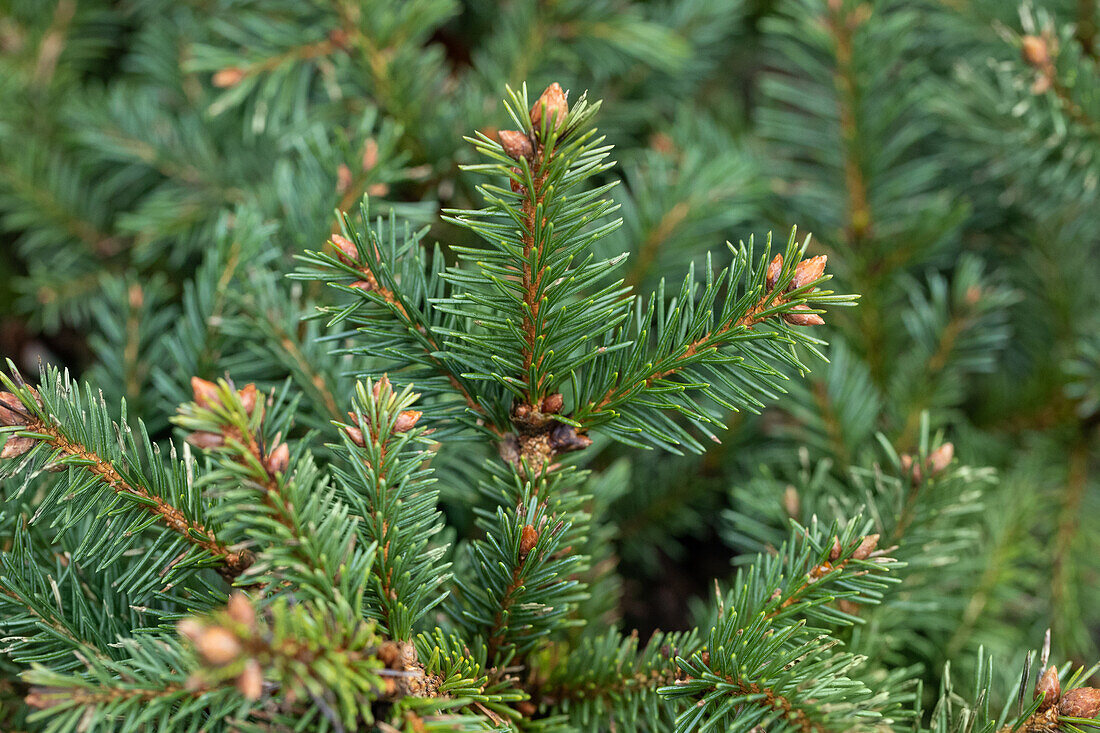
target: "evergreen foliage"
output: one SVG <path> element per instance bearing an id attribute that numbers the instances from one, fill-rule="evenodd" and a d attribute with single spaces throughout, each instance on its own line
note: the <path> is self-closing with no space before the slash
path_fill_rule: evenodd
<path id="1" fill-rule="evenodd" d="M 8 359 L 0 377 L 0 726 L 2 731 L 697 731 L 1087 731 L 1100 725 L 1097 510 L 1100 124 L 1100 8 L 1077 0 L 910 2 L 905 0 L 329 1 L 10 0 L 0 16 L 0 349 Z"/>

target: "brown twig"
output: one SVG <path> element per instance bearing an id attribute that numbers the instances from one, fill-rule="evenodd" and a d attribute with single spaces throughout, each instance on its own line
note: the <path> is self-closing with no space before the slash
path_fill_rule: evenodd
<path id="1" fill-rule="evenodd" d="M 524 373 L 528 374 L 532 364 L 537 368 L 541 366 L 542 356 L 535 361 L 534 353 L 540 334 L 538 324 L 540 291 L 542 284 L 544 270 L 531 271 L 530 260 L 532 252 L 536 254 L 536 262 L 542 257 L 542 250 L 536 252 L 535 231 L 537 225 L 536 216 L 539 207 L 543 202 L 543 186 L 545 182 L 545 174 L 540 171 L 546 163 L 542 160 L 532 178 L 532 187 L 522 204 L 522 214 L 524 222 L 523 245 L 523 253 L 524 261 L 522 275 L 523 300 L 525 307 L 522 329 L 527 339 L 523 347 Z M 528 386 L 527 404 L 537 405 L 541 397 L 542 379 L 540 375 L 538 383 Z"/>
<path id="2" fill-rule="evenodd" d="M 855 13 L 843 14 L 841 2 L 830 2 L 826 25 L 834 35 L 837 67 L 834 80 L 843 146 L 845 187 L 848 195 L 848 234 L 857 246 L 872 228 L 872 217 L 868 199 L 867 184 L 859 158 L 859 132 L 856 114 L 857 89 L 852 65 L 853 47 L 853 28 L 862 21 Z"/>
<path id="3" fill-rule="evenodd" d="M 133 495 L 142 499 L 134 504 L 159 517 L 166 526 L 218 559 L 223 565 L 218 571 L 229 581 L 241 574 L 252 561 L 251 554 L 246 551 L 232 551 L 201 524 L 187 518 L 180 510 L 141 486 L 136 486 L 126 481 L 111 462 L 80 445 L 69 441 L 57 428 L 36 420 L 26 425 L 26 430 L 49 437 L 42 439 L 63 454 L 89 462 L 84 468 L 97 477 L 99 481 L 120 495 Z"/>
<path id="4" fill-rule="evenodd" d="M 781 295 L 769 291 L 764 293 L 755 305 L 741 317 L 705 334 L 691 343 L 675 360 L 673 364 L 665 368 L 656 370 L 645 377 L 640 381 L 628 386 L 614 385 L 598 400 L 590 404 L 590 413 L 597 413 L 623 396 L 637 388 L 647 388 L 655 382 L 677 372 L 684 367 L 686 362 L 701 351 L 712 347 L 714 341 L 738 328 L 746 328 L 751 329 L 769 317 L 760 315 L 765 311 L 783 302 Z"/>

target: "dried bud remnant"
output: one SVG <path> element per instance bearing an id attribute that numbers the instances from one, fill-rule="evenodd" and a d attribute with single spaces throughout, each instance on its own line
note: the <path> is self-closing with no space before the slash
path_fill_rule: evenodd
<path id="1" fill-rule="evenodd" d="M 792 485 L 788 485 L 784 491 L 782 502 L 787 515 L 792 518 L 797 518 L 801 515 L 800 498 L 798 490 Z"/>
<path id="2" fill-rule="evenodd" d="M 1061 715 L 1069 717 L 1088 718 L 1093 718 L 1100 714 L 1100 689 L 1088 687 L 1083 687 L 1068 691 L 1061 699 L 1058 710 Z"/>
<path id="3" fill-rule="evenodd" d="M 225 440 L 222 434 L 205 431 L 196 431 L 189 434 L 186 439 L 187 443 L 197 448 L 205 450 L 218 448 L 224 445 Z"/>
<path id="4" fill-rule="evenodd" d="M 824 321 L 820 315 L 811 312 L 810 307 L 804 304 L 800 304 L 793 307 L 791 311 L 786 312 L 782 314 L 783 320 L 792 325 L 801 326 L 808 326 L 823 325 Z"/>
<path id="5" fill-rule="evenodd" d="M 388 374 L 383 374 L 374 384 L 372 388 L 372 397 L 377 400 L 384 393 L 388 396 L 393 390 L 391 382 L 388 378 Z"/>
<path id="6" fill-rule="evenodd" d="M 819 279 L 823 276 L 827 260 L 827 255 L 820 255 L 802 261 L 798 263 L 791 285 L 791 289 L 797 289 L 805 286 Z"/>
<path id="7" fill-rule="evenodd" d="M 560 412 L 563 407 L 564 401 L 561 393 L 553 393 L 543 398 L 541 405 L 541 412 L 548 414 L 556 414 Z"/>
<path id="8" fill-rule="evenodd" d="M 363 433 L 360 429 L 350 426 L 345 426 L 344 430 L 354 444 L 360 447 L 364 447 L 365 445 Z"/>
<path id="9" fill-rule="evenodd" d="M 1038 709 L 1041 712 L 1053 707 L 1058 701 L 1060 697 L 1060 682 L 1057 667 L 1052 664 L 1041 677 L 1036 686 L 1036 694 L 1043 697 Z"/>
<path id="10" fill-rule="evenodd" d="M 277 447 L 270 452 L 265 461 L 265 467 L 269 474 L 273 475 L 278 473 L 285 472 L 289 463 L 289 449 L 287 443 L 280 443 Z"/>
<path id="11" fill-rule="evenodd" d="M 1025 61 L 1032 66 L 1038 68 L 1044 67 L 1050 63 L 1050 59 L 1049 48 L 1046 40 L 1042 36 L 1027 35 L 1022 38 L 1022 55 Z"/>
<path id="12" fill-rule="evenodd" d="M 246 663 L 245 667 L 241 674 L 236 681 L 236 687 L 241 694 L 247 699 L 253 701 L 259 700 L 262 694 L 263 674 L 258 661 L 251 657 Z"/>
<path id="13" fill-rule="evenodd" d="M 507 155 L 516 160 L 533 158 L 534 153 L 534 148 L 529 138 L 521 132 L 512 130 L 501 130 L 498 135 L 502 148 Z"/>
<path id="14" fill-rule="evenodd" d="M 577 433 L 574 427 L 563 423 L 557 423 L 550 433 L 550 447 L 554 453 L 564 453 L 583 449 L 591 445 L 593 441 L 588 436 Z"/>
<path id="15" fill-rule="evenodd" d="M 768 291 L 774 290 L 779 279 L 783 268 L 783 258 L 781 254 L 777 254 L 769 263 L 766 275 L 766 283 Z"/>
<path id="16" fill-rule="evenodd" d="M 338 258 L 344 263 L 350 265 L 355 265 L 359 256 L 358 251 L 355 244 L 341 235 L 337 234 L 333 234 L 330 240 L 336 249 Z"/>
<path id="17" fill-rule="evenodd" d="M 395 422 L 393 429 L 395 433 L 402 433 L 407 432 L 415 426 L 422 414 L 422 411 L 412 410 L 405 410 L 399 414 Z"/>
<path id="18" fill-rule="evenodd" d="M 555 82 L 549 85 L 532 107 L 530 111 L 531 120 L 536 130 L 540 129 L 544 118 L 548 120 L 551 129 L 557 129 L 562 126 L 568 113 L 568 106 L 566 96 L 560 85 Z"/>
<path id="19" fill-rule="evenodd" d="M 829 561 L 834 562 L 839 558 L 842 553 L 842 547 L 839 541 L 839 538 L 834 536 L 832 545 L 829 554 Z"/>
<path id="20" fill-rule="evenodd" d="M 245 77 L 245 71 L 238 67 L 228 67 L 220 70 L 215 73 L 212 78 L 213 85 L 218 88 L 228 88 L 233 87 L 240 83 Z"/>
<path id="21" fill-rule="evenodd" d="M 349 167 L 345 164 L 341 163 L 337 169 L 336 193 L 340 194 L 344 194 L 350 187 L 353 181 L 353 176 Z"/>
<path id="22" fill-rule="evenodd" d="M 951 462 L 954 456 L 954 446 L 951 442 L 946 442 L 930 453 L 927 460 L 927 465 L 930 475 L 934 476 L 942 472 Z"/>
<path id="23" fill-rule="evenodd" d="M 218 386 L 214 383 L 194 376 L 191 379 L 194 400 L 200 407 L 213 407 L 221 403 Z"/>
<path id="24" fill-rule="evenodd" d="M 910 475 L 914 481 L 920 482 L 923 475 L 919 463 L 915 461 L 912 455 L 903 453 L 900 457 L 900 464 L 903 475 Z"/>
<path id="25" fill-rule="evenodd" d="M 233 594 L 229 599 L 227 606 L 227 612 L 230 618 L 237 622 L 250 627 L 255 622 L 255 611 L 252 605 L 244 594 L 239 592 Z"/>
<path id="26" fill-rule="evenodd" d="M 536 545 L 539 538 L 539 533 L 532 525 L 528 524 L 522 528 L 519 550 L 520 550 L 520 559 L 522 560 L 526 558 Z"/>
<path id="27" fill-rule="evenodd" d="M 0 460 L 6 460 L 18 457 L 30 451 L 34 446 L 36 442 L 33 438 L 12 436 L 7 439 L 2 450 L 0 450 Z"/>
<path id="28" fill-rule="evenodd" d="M 237 392 L 246 413 L 251 414 L 256 406 L 258 391 L 254 383 L 250 383 Z"/>
<path id="29" fill-rule="evenodd" d="M 858 560 L 862 560 L 866 559 L 873 553 L 877 546 L 880 536 L 879 534 L 872 534 L 864 537 L 860 544 L 854 552 L 852 558 Z"/>
<path id="30" fill-rule="evenodd" d="M 26 424 L 26 410 L 16 395 L 8 392 L 0 392 L 0 426 L 20 426 Z"/>
<path id="31" fill-rule="evenodd" d="M 226 628 L 218 626 L 207 626 L 193 618 L 187 618 L 180 621 L 177 626 L 178 632 L 193 643 L 200 655 L 208 662 L 215 665 L 224 665 L 234 660 L 241 652 L 242 648 L 235 635 Z"/>

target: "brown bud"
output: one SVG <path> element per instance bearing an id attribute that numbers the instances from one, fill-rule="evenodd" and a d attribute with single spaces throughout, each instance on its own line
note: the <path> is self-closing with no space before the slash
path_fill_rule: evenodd
<path id="1" fill-rule="evenodd" d="M 877 546 L 880 536 L 879 534 L 872 534 L 864 537 L 860 544 L 854 552 L 852 558 L 858 560 L 863 560 L 867 558 L 873 553 Z"/>
<path id="2" fill-rule="evenodd" d="M 368 138 L 364 145 L 364 149 L 361 161 L 362 171 L 369 171 L 377 165 L 379 157 L 379 147 L 377 141 L 373 138 Z"/>
<path id="3" fill-rule="evenodd" d="M 206 407 L 213 407 L 221 404 L 221 400 L 219 395 L 220 391 L 217 385 L 210 381 L 194 376 L 191 379 L 191 385 L 193 392 L 194 400 L 199 406 Z"/>
<path id="4" fill-rule="evenodd" d="M 244 79 L 245 75 L 244 70 L 238 67 L 228 67 L 218 71 L 213 75 L 212 80 L 213 85 L 218 88 L 229 88 L 237 85 Z"/>
<path id="5" fill-rule="evenodd" d="M 531 718 L 538 712 L 538 707 L 529 700 L 522 700 L 514 704 L 516 708 L 524 717 Z"/>
<path id="6" fill-rule="evenodd" d="M 1051 75 L 1041 75 L 1036 78 L 1031 86 L 1031 92 L 1036 95 L 1044 94 L 1052 88 L 1053 84 Z"/>
<path id="7" fill-rule="evenodd" d="M 180 635 L 192 642 L 196 642 L 203 632 L 205 628 L 201 622 L 193 618 L 183 618 L 177 624 L 177 630 Z"/>
<path id="8" fill-rule="evenodd" d="M 534 148 L 529 138 L 521 132 L 512 130 L 501 130 L 498 135 L 502 148 L 507 155 L 516 160 L 524 158 L 531 159 L 534 154 Z"/>
<path id="9" fill-rule="evenodd" d="M 560 412 L 564 403 L 563 397 L 561 393 L 553 393 L 543 398 L 541 404 L 540 410 L 545 414 L 556 414 Z"/>
<path id="10" fill-rule="evenodd" d="M 287 443 L 280 443 L 275 449 L 270 452 L 266 458 L 265 467 L 269 474 L 273 475 L 277 473 L 285 472 L 288 467 L 289 461 L 289 449 Z"/>
<path id="11" fill-rule="evenodd" d="M 49 709 L 65 702 L 70 696 L 61 694 L 55 688 L 33 687 L 29 693 L 24 697 L 23 701 L 30 707 L 38 709 Z"/>
<path id="12" fill-rule="evenodd" d="M 349 33 L 345 30 L 341 28 L 337 28 L 330 31 L 328 35 L 329 40 L 335 45 L 340 48 L 346 48 L 349 40 Z"/>
<path id="13" fill-rule="evenodd" d="M 783 320 L 792 325 L 801 326 L 808 326 L 823 325 L 824 321 L 819 314 L 809 312 L 811 309 L 806 304 L 801 304 L 793 307 L 791 311 L 782 314 Z"/>
<path id="14" fill-rule="evenodd" d="M 817 280 L 823 276 L 827 260 L 827 255 L 820 255 L 802 261 L 797 265 L 795 273 L 791 283 L 791 288 L 794 289 L 800 288 Z"/>
<path id="15" fill-rule="evenodd" d="M 396 433 L 403 433 L 409 431 L 415 426 L 422 414 L 422 411 L 410 410 L 405 410 L 399 414 L 395 422 L 393 430 Z"/>
<path id="16" fill-rule="evenodd" d="M 954 449 L 953 444 L 949 442 L 945 442 L 935 450 L 928 456 L 927 465 L 930 475 L 934 476 L 943 471 L 951 462 L 954 456 Z"/>
<path id="17" fill-rule="evenodd" d="M 374 384 L 372 388 L 372 395 L 377 401 L 384 392 L 388 396 L 393 390 L 387 374 L 383 374 Z"/>
<path id="18" fill-rule="evenodd" d="M 511 416 L 512 422 L 520 427 L 535 428 L 539 427 L 542 423 L 540 416 L 534 406 L 525 402 L 516 402 L 513 406 Z"/>
<path id="19" fill-rule="evenodd" d="M 400 650 L 397 642 L 390 641 L 386 641 L 379 646 L 375 656 L 383 663 L 386 668 L 393 669 L 399 668 L 400 655 Z"/>
<path id="20" fill-rule="evenodd" d="M 251 415 L 256 405 L 258 391 L 255 384 L 251 383 L 237 392 L 246 413 Z"/>
<path id="21" fill-rule="evenodd" d="M 700 655 L 700 661 L 705 665 L 709 666 L 710 662 L 710 656 L 709 651 L 703 651 Z"/>
<path id="22" fill-rule="evenodd" d="M 549 85 L 532 107 L 530 111 L 531 120 L 536 130 L 540 129 L 544 115 L 549 122 L 552 129 L 559 129 L 564 123 L 568 110 L 566 96 L 559 84 L 555 82 Z"/>
<path id="23" fill-rule="evenodd" d="M 345 431 L 354 444 L 360 447 L 364 447 L 365 445 L 363 433 L 360 429 L 349 426 L 344 428 Z"/>
<path id="24" fill-rule="evenodd" d="M 247 699 L 253 701 L 259 700 L 262 694 L 263 684 L 263 675 L 261 667 L 256 659 L 250 658 L 246 663 L 244 669 L 236 681 L 236 689 Z"/>
<path id="25" fill-rule="evenodd" d="M 1038 68 L 1044 67 L 1050 63 L 1050 58 L 1048 45 L 1046 40 L 1040 36 L 1028 35 L 1022 38 L 1022 55 L 1025 61 L 1032 66 Z"/>
<path id="26" fill-rule="evenodd" d="M 539 538 L 539 533 L 532 525 L 528 524 L 523 527 L 521 533 L 521 538 L 519 547 L 521 560 L 525 559 L 536 545 Z"/>
<path id="27" fill-rule="evenodd" d="M 520 182 L 514 179 L 510 179 L 510 187 L 513 192 L 521 195 L 526 193 L 526 187 Z M 514 167 L 510 169 L 513 174 L 517 176 L 522 176 L 522 169 Z"/>
<path id="28" fill-rule="evenodd" d="M 0 450 L 0 460 L 5 460 L 18 457 L 30 451 L 34 446 L 36 442 L 33 438 L 12 436 L 7 439 L 2 450 Z"/>
<path id="29" fill-rule="evenodd" d="M 766 274 L 766 284 L 769 291 L 774 289 L 780 277 L 783 267 L 783 258 L 781 254 L 777 254 L 769 263 Z"/>
<path id="30" fill-rule="evenodd" d="M 358 251 L 354 243 L 341 235 L 337 234 L 333 234 L 331 238 L 331 242 L 337 250 L 337 255 L 340 260 L 346 264 L 353 265 L 357 263 L 359 255 Z"/>
<path id="31" fill-rule="evenodd" d="M 1051 665 L 1037 682 L 1035 690 L 1037 695 L 1043 697 L 1038 709 L 1041 712 L 1053 707 L 1058 701 L 1060 697 L 1060 683 L 1058 671 L 1056 665 Z"/>
<path id="32" fill-rule="evenodd" d="M 244 625 L 251 626 L 255 620 L 255 611 L 251 603 L 243 593 L 237 592 L 230 596 L 227 605 L 227 614 L 235 621 Z"/>
<path id="33" fill-rule="evenodd" d="M 353 177 L 350 168 L 345 164 L 341 163 L 338 167 L 337 172 L 336 192 L 341 194 L 345 193 L 350 187 L 353 181 Z"/>
<path id="34" fill-rule="evenodd" d="M 373 292 L 376 288 L 376 283 L 369 280 L 359 280 L 351 283 L 350 287 L 363 290 L 367 292 Z"/>
<path id="35" fill-rule="evenodd" d="M 27 420 L 24 416 L 27 412 L 21 401 L 13 393 L 7 392 L 0 392 L 0 426 L 18 426 L 25 425 Z"/>
<path id="36" fill-rule="evenodd" d="M 1093 718 L 1100 714 L 1100 689 L 1088 687 L 1083 687 L 1068 691 L 1062 697 L 1058 709 L 1060 714 L 1067 717 L 1088 718 Z"/>
<path id="37" fill-rule="evenodd" d="M 556 453 L 561 453 L 574 451 L 583 449 L 591 445 L 593 441 L 587 436 L 582 434 L 578 434 L 573 426 L 562 423 L 557 423 L 551 431 L 550 436 L 550 447 Z"/>
<path id="38" fill-rule="evenodd" d="M 842 553 L 842 547 L 838 538 L 834 536 L 832 545 L 828 557 L 830 561 L 834 562 L 839 558 Z"/>
<path id="39" fill-rule="evenodd" d="M 785 488 L 782 500 L 784 509 L 788 516 L 792 518 L 796 518 L 800 516 L 800 496 L 798 491 L 793 485 L 789 485 Z"/>
<path id="40" fill-rule="evenodd" d="M 195 645 L 199 653 L 207 662 L 218 666 L 227 664 L 237 658 L 242 650 L 241 646 L 235 635 L 227 629 L 219 626 L 215 626 L 204 629 L 195 640 Z"/>
<path id="41" fill-rule="evenodd" d="M 205 431 L 197 431 L 189 434 L 186 439 L 189 444 L 197 448 L 204 450 L 219 448 L 224 445 L 225 440 L 223 434 Z"/>
<path id="42" fill-rule="evenodd" d="M 899 457 L 903 475 L 911 476 L 914 481 L 920 483 L 923 479 L 923 472 L 919 462 L 915 461 L 913 456 L 909 454 L 903 454 Z"/>
<path id="43" fill-rule="evenodd" d="M 661 132 L 655 132 L 649 139 L 649 145 L 652 149 L 661 154 L 670 157 L 676 154 L 678 150 L 676 143 L 667 133 Z"/>

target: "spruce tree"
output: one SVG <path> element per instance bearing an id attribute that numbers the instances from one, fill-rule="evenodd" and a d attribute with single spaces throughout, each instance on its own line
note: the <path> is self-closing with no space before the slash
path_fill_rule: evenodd
<path id="1" fill-rule="evenodd" d="M 1095 335 L 1100 156 L 1100 12 L 1092 2 L 833 0 L 496 3 L 477 1 L 171 2 L 9 3 L 0 25 L 0 213 L 4 229 L 0 403 L 0 729 L 18 731 L 766 730 L 1083 731 L 1100 725 L 1095 512 L 1099 353 Z"/>

